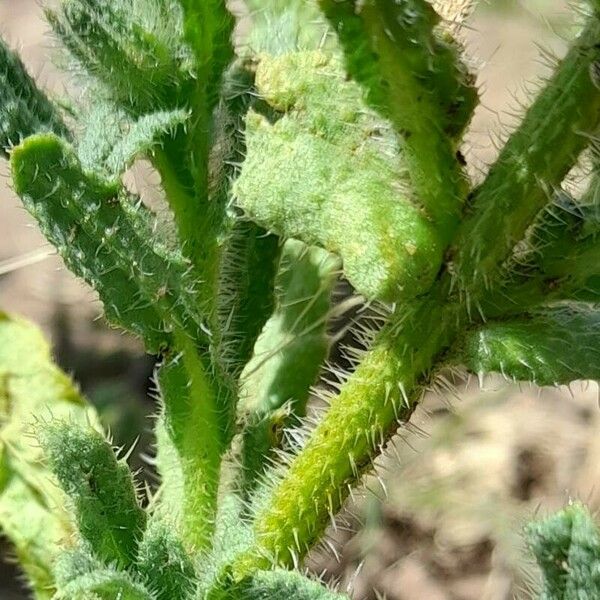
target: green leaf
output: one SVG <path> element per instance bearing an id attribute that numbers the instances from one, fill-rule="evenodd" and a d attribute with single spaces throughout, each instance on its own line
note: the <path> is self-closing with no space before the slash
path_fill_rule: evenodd
<path id="1" fill-rule="evenodd" d="M 66 506 L 66 499 L 51 473 L 42 462 L 42 453 L 34 436 L 34 428 L 39 420 L 51 416 L 69 421 L 74 424 L 97 423 L 96 413 L 85 401 L 71 380 L 52 363 L 48 345 L 39 330 L 27 322 L 0 312 L 0 529 L 12 542 L 17 557 L 38 600 L 50 600 L 54 587 L 53 566 L 62 545 L 67 542 L 74 532 Z"/>
<path id="2" fill-rule="evenodd" d="M 156 596 L 150 592 L 143 586 L 132 579 L 127 573 L 110 569 L 105 569 L 81 576 L 67 585 L 56 594 L 53 600 L 156 600 Z"/>
<path id="3" fill-rule="evenodd" d="M 581 503 L 573 503 L 558 513 L 547 518 L 530 524 L 526 531 L 530 547 L 535 556 L 543 574 L 543 587 L 540 600 L 593 600 L 600 597 L 600 534 L 597 527 L 587 509 Z"/>
<path id="4" fill-rule="evenodd" d="M 97 172 L 101 175 L 108 176 L 107 170 L 105 166 L 107 159 L 116 143 L 123 137 L 123 129 L 131 124 L 131 119 L 124 110 L 120 108 L 110 101 L 102 98 L 99 93 L 93 94 L 93 100 L 83 102 L 81 110 L 76 116 L 80 129 L 78 133 L 75 148 L 83 169 L 89 172 Z"/>
<path id="5" fill-rule="evenodd" d="M 176 108 L 184 106 L 194 85 L 194 63 L 193 56 L 183 40 L 183 17 L 177 0 L 116 0 L 109 2 L 94 0 L 63 0 L 58 10 L 46 9 L 46 15 L 56 35 L 87 72 L 103 84 L 113 102 L 135 115 Z"/>
<path id="6" fill-rule="evenodd" d="M 219 129 L 215 145 L 221 164 L 215 171 L 210 203 L 219 207 L 222 212 L 213 215 L 212 235 L 216 234 L 214 222 L 221 223 L 219 262 L 218 281 L 215 287 L 214 305 L 218 323 L 214 328 L 219 339 L 215 349 L 217 358 L 235 381 L 251 355 L 254 344 L 263 326 L 271 314 L 274 303 L 273 286 L 281 250 L 281 242 L 279 238 L 254 223 L 241 219 L 238 211 L 232 208 L 231 190 L 232 182 L 239 172 L 239 163 L 243 160 L 246 150 L 244 131 L 244 121 L 247 110 L 253 100 L 254 73 L 244 63 L 237 63 L 227 74 L 217 118 Z M 211 234 L 210 230 L 203 235 Z"/>
<path id="7" fill-rule="evenodd" d="M 149 155 L 152 150 L 165 136 L 172 135 L 179 126 L 186 122 L 189 116 L 187 112 L 181 110 L 152 113 L 141 117 L 134 122 L 130 124 L 126 133 L 114 146 L 106 162 L 108 171 L 116 175 L 120 175 L 130 166 L 135 158 L 141 154 Z"/>
<path id="8" fill-rule="evenodd" d="M 185 327 L 197 340 L 204 339 L 204 320 L 197 299 L 197 279 L 184 259 L 157 240 L 151 216 L 143 206 L 127 197 L 118 183 L 104 181 L 93 173 L 84 171 L 72 148 L 51 134 L 31 137 L 13 151 L 11 161 L 15 189 L 49 241 L 55 246 L 71 270 L 93 286 L 100 295 L 108 320 L 140 336 L 151 353 L 170 346 L 173 326 Z"/>
<path id="9" fill-rule="evenodd" d="M 598 227 L 600 213 L 598 200 L 592 197 L 598 185 L 598 181 L 594 181 L 585 197 L 578 201 L 572 199 L 564 193 L 559 195 L 553 204 L 547 207 L 532 229 L 532 255 L 526 263 L 520 274 L 523 281 L 520 289 L 518 283 L 513 283 L 515 288 L 514 292 L 523 296 L 532 288 L 537 287 L 538 295 L 542 295 L 547 299 L 571 299 L 597 303 L 600 298 L 600 231 Z"/>
<path id="10" fill-rule="evenodd" d="M 226 493 L 221 496 L 215 525 L 215 532 L 212 546 L 210 551 L 201 556 L 200 562 L 198 591 L 199 597 L 210 599 L 212 594 L 219 594 L 223 587 L 223 583 L 229 580 L 230 567 L 236 558 L 249 548 L 253 539 L 253 534 L 248 520 L 243 517 L 245 504 L 238 493 Z"/>
<path id="11" fill-rule="evenodd" d="M 369 103 L 392 122 L 403 141 L 403 149 L 413 185 L 430 216 L 439 227 L 446 243 L 450 240 L 460 220 L 460 208 L 468 190 L 456 153 L 456 147 L 477 103 L 477 92 L 466 69 L 460 60 L 458 47 L 448 34 L 439 31 L 440 18 L 427 0 L 365 0 L 319 0 L 320 5 L 337 33 L 345 54 L 348 74 L 365 87 Z"/>
<path id="12" fill-rule="evenodd" d="M 597 303 L 600 298 L 600 203 L 598 199 L 598 181 L 595 176 L 589 188 L 582 198 L 576 200 L 564 191 L 557 192 L 552 203 L 547 205 L 537 216 L 525 237 L 514 250 L 513 254 L 503 269 L 505 273 L 501 285 L 486 294 L 481 305 L 481 310 L 488 320 L 521 313 L 557 301 L 580 301 Z"/>
<path id="13" fill-rule="evenodd" d="M 566 384 L 579 379 L 600 379 L 600 311 L 586 304 L 566 304 L 501 321 L 490 321 L 468 332 L 461 342 L 457 353 L 458 361 L 466 365 L 469 370 L 476 373 L 498 372 L 516 380 L 532 381 L 540 385 L 551 385 Z"/>
<path id="14" fill-rule="evenodd" d="M 139 547 L 135 569 L 142 579 L 148 589 L 153 591 L 155 600 L 185 600 L 191 598 L 195 583 L 195 570 L 191 559 L 186 553 L 181 542 L 170 527 L 159 519 L 153 518 L 149 523 Z"/>
<path id="15" fill-rule="evenodd" d="M 442 20 L 427 0 L 399 0 L 390 3 L 385 0 L 370 0 L 360 3 L 355 0 L 320 0 L 320 4 L 338 35 L 345 52 L 349 73 L 364 85 L 374 106 L 388 113 L 401 131 L 408 127 L 407 133 L 424 134 L 420 127 L 432 131 L 433 124 L 452 138 L 457 138 L 470 120 L 477 101 L 477 94 L 465 66 L 461 63 L 458 47 L 448 35 L 442 35 L 437 28 Z M 426 119 L 431 119 L 433 123 L 426 126 Z"/>
<path id="16" fill-rule="evenodd" d="M 49 132 L 68 138 L 70 134 L 63 122 L 58 110 L 37 86 L 16 53 L 12 52 L 0 37 L 0 156 L 8 157 L 7 151 L 14 146 L 19 144 L 25 138 L 36 133 Z"/>
<path id="17" fill-rule="evenodd" d="M 388 122 L 364 105 L 361 88 L 356 83 L 347 81 L 339 63 L 334 57 L 322 52 L 303 52 L 274 57 L 263 56 L 257 68 L 256 83 L 258 93 L 267 104 L 249 112 L 246 122 L 246 158 L 233 190 L 239 205 L 252 220 L 286 238 L 297 238 L 310 245 L 319 245 L 343 258 L 345 275 L 358 291 L 367 297 L 391 301 L 416 295 L 429 288 L 438 270 L 442 256 L 442 239 L 418 200 L 413 196 L 400 153 L 398 138 Z"/>
<path id="18" fill-rule="evenodd" d="M 540 210 L 551 204 L 562 181 L 589 143 L 600 123 L 600 89 L 593 75 L 600 57 L 600 20 L 596 13 L 588 19 L 587 26 L 573 43 L 565 58 L 559 63 L 553 75 L 527 111 L 521 124 L 508 140 L 484 182 L 474 193 L 472 203 L 456 237 L 449 255 L 453 258 L 453 271 L 465 295 L 471 295 L 475 288 L 487 288 L 489 279 L 498 273 L 516 245 L 526 237 L 526 233 Z"/>
<path id="19" fill-rule="evenodd" d="M 99 100 L 86 104 L 77 117 L 83 128 L 76 147 L 77 154 L 85 171 L 94 171 L 108 179 L 115 179 L 121 176 L 139 156 L 150 157 L 155 149 L 163 144 L 166 138 L 172 137 L 177 129 L 187 121 L 189 114 L 183 110 L 161 111 L 143 115 L 136 119 L 132 119 L 126 113 L 110 102 Z"/>
<path id="20" fill-rule="evenodd" d="M 216 104 L 222 75 L 234 56 L 232 37 L 234 25 L 234 19 L 228 9 L 225 0 L 205 0 L 201 2 L 194 0 L 178 0 L 183 10 L 184 16 L 183 29 L 185 33 L 185 38 L 195 54 L 198 81 L 203 90 L 204 104 L 209 110 Z"/>
<path id="21" fill-rule="evenodd" d="M 124 461 L 118 461 L 111 446 L 99 432 L 89 427 L 85 428 L 66 422 L 54 420 L 40 428 L 39 437 L 48 465 L 73 503 L 77 525 L 82 536 L 89 544 L 95 554 L 108 564 L 114 563 L 120 566 L 127 566 L 133 563 L 137 554 L 137 547 L 146 525 L 146 516 L 137 499 L 131 472 Z"/>
<path id="22" fill-rule="evenodd" d="M 234 225 L 228 241 L 226 253 L 222 261 L 218 307 L 222 323 L 223 339 L 223 358 L 229 371 L 237 378 L 252 355 L 254 345 L 263 327 L 273 311 L 275 299 L 273 290 L 281 251 L 279 238 L 253 223 L 239 220 Z"/>

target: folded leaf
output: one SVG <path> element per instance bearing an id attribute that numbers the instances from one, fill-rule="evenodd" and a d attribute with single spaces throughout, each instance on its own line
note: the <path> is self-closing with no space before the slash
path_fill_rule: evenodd
<path id="1" fill-rule="evenodd" d="M 31 137 L 13 151 L 11 162 L 15 189 L 47 238 L 55 245 L 69 267 L 97 290 L 103 303 L 108 320 L 140 336 L 152 353 L 170 345 L 173 325 L 184 326 L 198 339 L 203 339 L 203 320 L 196 293 L 197 279 L 190 271 L 189 264 L 178 254 L 157 241 L 151 217 L 141 203 L 134 204 L 117 182 L 106 182 L 93 173 L 84 171 L 72 148 L 51 134 Z"/>
<path id="2" fill-rule="evenodd" d="M 137 554 L 137 547 L 146 525 L 146 516 L 137 499 L 131 472 L 124 461 L 118 461 L 112 447 L 99 432 L 89 427 L 80 427 L 68 422 L 54 420 L 41 428 L 39 439 L 48 464 L 64 491 L 72 501 L 79 532 L 88 543 L 96 556 L 108 564 L 127 566 L 133 563 Z"/>
<path id="3" fill-rule="evenodd" d="M 320 52 L 291 53 L 277 58 L 263 56 L 258 66 L 256 80 L 258 92 L 268 105 L 265 110 L 249 112 L 246 125 L 247 154 L 234 190 L 238 203 L 254 221 L 286 237 L 295 237 L 310 245 L 317 244 L 342 257 L 344 273 L 357 290 L 369 298 L 388 300 L 415 296 L 427 289 L 438 271 L 442 252 L 442 240 L 424 208 L 412 195 L 400 154 L 397 136 L 386 121 L 363 104 L 361 88 L 356 83 L 347 81 L 339 63 L 335 58 Z"/>

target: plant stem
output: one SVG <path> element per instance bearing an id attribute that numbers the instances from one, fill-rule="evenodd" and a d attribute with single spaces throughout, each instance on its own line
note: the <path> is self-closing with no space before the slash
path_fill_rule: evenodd
<path id="1" fill-rule="evenodd" d="M 372 348 L 332 402 L 326 415 L 275 487 L 264 508 L 258 508 L 255 522 L 256 546 L 241 558 L 234 567 L 235 576 L 242 576 L 275 560 L 278 564 L 293 565 L 318 538 L 344 501 L 349 489 L 366 469 L 399 423 L 408 419 L 417 405 L 423 386 L 429 378 L 437 358 L 451 343 L 460 327 L 459 311 L 453 306 L 443 306 L 432 297 L 407 309 L 403 308 L 401 316 L 396 315 L 379 334 Z"/>
<path id="2" fill-rule="evenodd" d="M 467 296 L 472 286 L 488 286 L 491 273 L 500 266 L 521 239 L 539 211 L 552 200 L 554 193 L 583 150 L 588 144 L 600 121 L 600 90 L 592 75 L 593 66 L 600 60 L 600 19 L 593 17 L 544 89 L 527 112 L 521 125 L 508 141 L 485 181 L 475 193 L 472 205 L 467 207 L 467 215 L 452 246 L 456 264 L 455 272 L 461 288 Z"/>
<path id="3" fill-rule="evenodd" d="M 220 390 L 206 369 L 192 341 L 182 332 L 176 332 L 175 336 L 180 355 L 166 358 L 158 373 L 158 381 L 164 405 L 164 426 L 169 439 L 159 439 L 158 468 L 164 476 L 164 505 L 168 511 L 180 509 L 180 513 L 175 519 L 180 525 L 182 537 L 188 548 L 200 549 L 207 546 L 212 536 L 216 511 L 221 461 L 227 444 L 227 426 L 223 424 Z"/>

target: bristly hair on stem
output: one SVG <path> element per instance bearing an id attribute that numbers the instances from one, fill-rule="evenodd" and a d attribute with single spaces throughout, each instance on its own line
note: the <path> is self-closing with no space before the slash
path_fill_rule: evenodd
<path id="1" fill-rule="evenodd" d="M 136 479 L 103 432 L 96 413 L 67 376 L 52 364 L 48 347 L 35 327 L 0 312 L 0 528 L 11 541 L 36 600 L 79 600 L 331 600 L 348 597 L 301 573 L 302 561 L 397 430 L 406 424 L 439 370 L 452 366 L 550 386 L 600 376 L 600 202 L 597 154 L 587 193 L 570 195 L 562 182 L 594 144 L 600 124 L 600 2 L 590 2 L 579 33 L 525 112 L 480 186 L 470 182 L 460 148 L 479 98 L 456 30 L 475 3 L 469 0 L 446 3 L 423 0 L 248 0 L 244 14 L 234 15 L 225 0 L 60 0 L 45 16 L 84 89 L 68 112 L 39 88 L 16 53 L 0 40 L 0 155 L 9 161 L 14 190 L 67 267 L 97 291 L 109 324 L 137 336 L 157 361 L 156 467 L 161 481 L 145 498 Z M 544 572 L 543 599 L 597 597 L 598 530 L 582 507 L 576 505 L 528 529 L 531 548 Z M 166 235 L 155 212 L 123 184 L 123 174 L 142 157 L 157 171 L 175 232 Z M 354 325 L 357 347 L 345 348 L 344 369 L 329 363 L 335 324 L 347 307 L 361 305 L 368 316 Z M 311 398 L 324 406 L 312 411 Z"/>

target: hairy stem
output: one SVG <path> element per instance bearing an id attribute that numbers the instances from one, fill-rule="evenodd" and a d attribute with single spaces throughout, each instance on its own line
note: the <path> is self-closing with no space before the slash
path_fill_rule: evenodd
<path id="1" fill-rule="evenodd" d="M 221 459 L 226 447 L 227 433 L 227 423 L 223 423 L 223 412 L 219 389 L 207 371 L 192 341 L 182 332 L 177 332 L 176 337 L 179 354 L 166 358 L 157 375 L 164 406 L 164 426 L 168 438 L 159 439 L 158 465 L 164 477 L 163 504 L 170 519 L 175 515 L 184 541 L 189 548 L 202 548 L 209 544 L 212 535 L 217 503 Z"/>
<path id="2" fill-rule="evenodd" d="M 371 0 L 361 3 L 351 0 L 320 0 L 320 4 L 337 32 L 345 53 L 349 73 L 366 88 L 371 104 L 391 119 L 403 141 L 404 153 L 415 190 L 447 244 L 459 223 L 460 207 L 468 191 L 468 185 L 455 155 L 456 151 L 452 136 L 458 136 L 470 119 L 477 97 L 474 88 L 467 84 L 467 76 L 453 47 L 438 37 L 434 29 L 441 19 L 425 0 L 401 0 L 391 3 L 380 0 Z"/>
<path id="3" fill-rule="evenodd" d="M 257 545 L 239 560 L 234 569 L 237 576 L 244 575 L 273 561 L 292 566 L 320 536 L 341 505 L 349 490 L 398 426 L 409 418 L 419 399 L 422 385 L 427 381 L 436 357 L 450 344 L 456 333 L 458 324 L 456 307 L 444 307 L 430 299 L 409 308 L 404 308 L 380 333 L 372 348 L 333 400 L 325 417 L 317 426 L 308 441 L 275 487 L 264 506 L 258 508 L 254 525 Z"/>
<path id="4" fill-rule="evenodd" d="M 463 291 L 468 296 L 473 286 L 488 285 L 490 276 L 503 262 L 518 241 L 524 237 L 525 232 L 539 211 L 552 200 L 555 190 L 588 144 L 600 121 L 600 90 L 593 76 L 593 69 L 600 57 L 600 21 L 593 17 L 547 85 L 527 112 L 521 125 L 508 141 L 485 181 L 475 193 L 473 202 L 453 244 L 455 271 Z"/>

